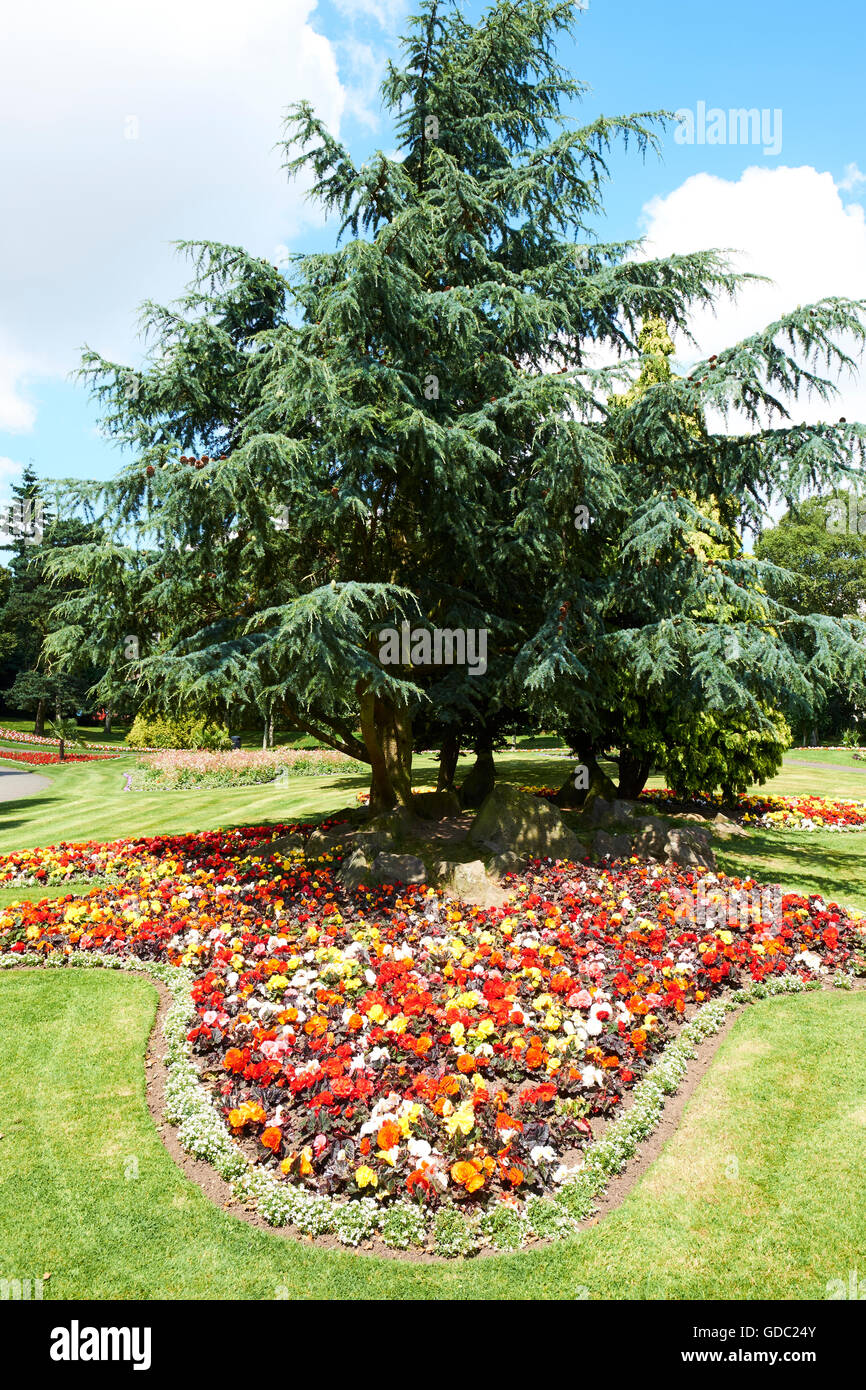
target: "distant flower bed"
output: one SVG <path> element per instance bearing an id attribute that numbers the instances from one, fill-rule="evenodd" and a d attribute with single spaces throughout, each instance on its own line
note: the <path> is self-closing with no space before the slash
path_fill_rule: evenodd
<path id="1" fill-rule="evenodd" d="M 60 740 L 54 737 L 32 734 L 0 726 L 0 739 L 7 741 L 43 747 L 59 747 Z M 101 751 L 107 756 L 116 755 L 128 751 L 124 748 L 118 748 L 113 750 L 103 742 L 82 741 L 78 746 L 83 748 Z"/>
<path id="2" fill-rule="evenodd" d="M 688 795 L 665 788 L 642 791 L 641 799 L 663 811 L 678 812 L 693 810 L 707 812 L 725 810 L 739 823 L 760 828 L 841 831 L 866 829 L 866 803 L 854 800 L 829 799 L 816 796 L 789 797 L 740 794 L 734 806 L 719 794 L 700 794 Z M 522 790 L 547 800 L 555 799 L 558 790 L 548 787 L 522 786 Z"/>
<path id="3" fill-rule="evenodd" d="M 734 818 L 743 824 L 766 828 L 838 830 L 866 830 L 866 804 L 856 800 L 823 798 L 818 796 L 782 796 L 741 794 L 734 809 Z M 640 795 L 663 808 L 667 806 L 685 809 L 689 807 L 721 809 L 723 805 L 728 805 L 720 795 L 701 794 L 686 798 L 670 789 L 646 791 Z"/>
<path id="4" fill-rule="evenodd" d="M 9 750 L 0 748 L 0 759 L 20 762 L 30 765 L 58 764 L 61 760 L 58 752 L 39 751 L 35 750 L 24 752 Z M 63 762 L 82 762 L 108 760 L 117 755 L 106 753 L 100 755 L 85 753 L 66 753 Z"/>
<path id="5" fill-rule="evenodd" d="M 147 757 L 132 776 L 133 790 L 200 790 L 272 783 L 283 778 L 323 775 L 351 771 L 361 765 L 335 750 L 278 748 L 269 751 L 237 750 L 226 752 L 167 750 Z"/>

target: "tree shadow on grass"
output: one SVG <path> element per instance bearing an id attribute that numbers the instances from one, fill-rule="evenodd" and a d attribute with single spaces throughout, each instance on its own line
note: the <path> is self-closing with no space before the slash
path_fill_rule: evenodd
<path id="1" fill-rule="evenodd" d="M 12 829 L 27 823 L 27 818 L 19 815 L 11 816 L 3 808 L 7 806 L 16 812 L 25 812 L 36 808 L 41 809 L 55 803 L 59 802 L 62 798 L 43 796 L 21 798 L 7 803 L 0 802 L 0 831 Z"/>
<path id="2" fill-rule="evenodd" d="M 780 882 L 783 886 L 822 894 L 826 899 L 847 900 L 855 898 L 866 904 L 866 832 L 852 832 L 847 835 L 834 836 L 832 845 L 808 835 L 752 832 L 748 841 L 738 841 L 736 848 L 729 844 L 716 847 L 717 862 L 722 871 L 740 877 L 750 876 L 765 882 Z"/>

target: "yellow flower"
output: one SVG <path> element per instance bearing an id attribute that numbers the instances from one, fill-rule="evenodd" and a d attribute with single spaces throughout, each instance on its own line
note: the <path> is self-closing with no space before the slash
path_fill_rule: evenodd
<path id="1" fill-rule="evenodd" d="M 475 1125 L 473 1108 L 471 1100 L 462 1105 L 451 1115 L 446 1119 L 446 1130 L 452 1136 L 459 1132 L 467 1136 Z"/>
<path id="2" fill-rule="evenodd" d="M 355 1171 L 355 1180 L 358 1186 L 362 1189 L 367 1186 L 378 1187 L 378 1178 L 376 1172 L 366 1165 L 362 1165 Z"/>
<path id="3" fill-rule="evenodd" d="M 375 1023 L 381 1023 L 386 1015 L 383 1007 L 380 1003 L 375 1003 L 368 1009 L 368 1017 Z"/>
<path id="4" fill-rule="evenodd" d="M 463 1042 L 465 1038 L 465 1030 L 464 1025 L 458 1021 L 450 1026 L 450 1034 L 454 1044 L 460 1046 Z"/>

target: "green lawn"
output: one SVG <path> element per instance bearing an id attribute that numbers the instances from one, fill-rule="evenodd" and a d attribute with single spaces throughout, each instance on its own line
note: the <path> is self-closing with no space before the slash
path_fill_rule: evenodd
<path id="1" fill-rule="evenodd" d="M 50 779 L 51 785 L 31 797 L 0 804 L 0 853 L 33 846 L 87 838 L 109 840 L 117 837 L 189 831 L 322 817 L 357 803 L 357 793 L 369 789 L 369 776 L 364 772 L 292 779 L 283 784 L 225 790 L 141 793 L 124 791 L 124 769 L 133 766 L 131 758 L 116 761 L 44 766 L 30 769 Z M 498 763 L 504 778 L 527 784 L 562 784 L 564 762 L 527 757 L 518 753 L 503 754 Z M 437 759 L 428 753 L 415 758 L 414 781 L 419 786 L 435 787 Z M 24 764 L 4 763 L 0 751 L 0 765 L 27 772 Z M 465 769 L 471 765 L 471 758 L 460 764 Z"/>
<path id="2" fill-rule="evenodd" d="M 69 840 L 195 831 L 246 824 L 321 818 L 357 803 L 357 794 L 368 787 L 366 772 L 299 778 L 282 785 L 205 791 L 134 793 L 124 791 L 124 769 L 133 765 L 132 758 L 110 763 L 52 765 L 34 770 L 50 779 L 50 786 L 33 796 L 0 805 L 0 852 Z M 866 832 L 820 832 L 752 831 L 748 840 L 733 840 L 717 847 L 719 866 L 728 872 L 782 883 L 785 887 L 824 894 L 860 911 L 866 911 Z M 787 766 L 768 787 L 782 795 L 810 791 L 824 796 L 866 794 L 866 772 L 839 773 L 816 762 L 814 767 Z M 496 755 L 502 777 L 527 785 L 558 785 L 564 780 L 566 763 L 561 759 L 527 756 L 519 751 Z M 436 760 L 430 753 L 415 758 L 415 785 L 435 786 Z M 26 771 L 23 765 L 3 763 L 0 751 L 0 765 Z M 840 787 L 840 777 L 851 784 Z"/>
<path id="3" fill-rule="evenodd" d="M 326 1250 L 250 1227 L 213 1205 L 179 1170 L 162 1146 L 145 1104 L 143 1054 L 155 1012 L 156 992 L 147 981 L 105 972 L 44 972 L 0 975 L 0 1244 L 3 1278 L 37 1278 L 50 1271 L 46 1298 L 366 1298 L 824 1299 L 828 1281 L 864 1264 L 866 1205 L 857 1196 L 866 1158 L 866 1049 L 850 1046 L 866 1024 L 866 992 L 813 994 L 755 1004 L 738 1020 L 688 1105 L 682 1123 L 657 1160 L 619 1208 L 575 1239 L 530 1252 L 463 1263 L 414 1263 Z"/>

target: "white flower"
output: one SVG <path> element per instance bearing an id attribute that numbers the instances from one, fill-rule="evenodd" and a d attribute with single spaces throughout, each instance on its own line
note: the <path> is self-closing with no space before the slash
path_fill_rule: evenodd
<path id="1" fill-rule="evenodd" d="M 419 1160 L 424 1160 L 429 1159 L 432 1153 L 432 1147 L 429 1141 L 412 1138 L 410 1138 L 407 1145 L 409 1153 L 415 1158 Z"/>
<path id="2" fill-rule="evenodd" d="M 549 1146 L 536 1145 L 531 1149 L 530 1156 L 533 1162 L 537 1164 L 542 1161 L 547 1162 L 553 1162 L 556 1158 L 556 1154 L 553 1148 Z"/>
<path id="3" fill-rule="evenodd" d="M 583 1069 L 581 1076 L 582 1085 L 586 1087 L 596 1086 L 601 1087 L 604 1081 L 604 1077 L 602 1071 L 596 1067 L 588 1066 Z"/>
<path id="4" fill-rule="evenodd" d="M 820 956 L 813 952 L 807 951 L 803 951 L 793 958 L 796 961 L 800 961 L 815 973 L 820 973 L 824 970 Z"/>

